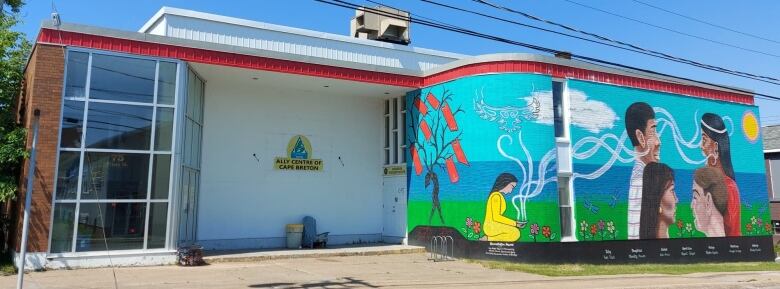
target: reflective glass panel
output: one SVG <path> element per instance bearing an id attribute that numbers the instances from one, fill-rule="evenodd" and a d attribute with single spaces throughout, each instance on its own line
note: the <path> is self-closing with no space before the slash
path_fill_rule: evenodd
<path id="1" fill-rule="evenodd" d="M 83 128 L 84 109 L 85 103 L 82 101 L 65 100 L 63 105 L 62 122 L 62 126 L 60 144 L 61 147 L 70 148 L 80 148 Z"/>
<path id="2" fill-rule="evenodd" d="M 154 156 L 152 188 L 152 192 L 151 199 L 168 199 L 168 194 L 170 179 L 170 171 L 171 155 L 163 154 L 159 154 Z"/>
<path id="3" fill-rule="evenodd" d="M 147 246 L 148 249 L 161 248 L 165 247 L 167 220 L 168 202 L 163 203 L 151 203 L 149 218 L 149 228 Z"/>
<path id="4" fill-rule="evenodd" d="M 108 55 L 93 54 L 90 88 L 90 98 L 97 99 L 151 103 L 153 101 L 156 63 L 156 61 L 118 56 Z"/>
<path id="5" fill-rule="evenodd" d="M 70 199 L 77 199 L 78 184 L 80 152 L 60 151 L 57 177 L 56 200 Z"/>
<path id="6" fill-rule="evenodd" d="M 155 150 L 167 151 L 171 151 L 173 123 L 174 113 L 173 108 L 157 108 L 156 118 L 155 125 Z"/>
<path id="7" fill-rule="evenodd" d="M 147 195 L 147 189 L 149 165 L 149 154 L 85 152 L 84 167 L 82 179 L 82 199 L 146 199 Z"/>
<path id="8" fill-rule="evenodd" d="M 159 65 L 158 86 L 157 104 L 167 104 L 171 105 L 174 104 L 175 93 L 176 83 L 176 69 L 177 67 L 175 63 L 165 62 L 160 61 Z"/>
<path id="9" fill-rule="evenodd" d="M 87 75 L 88 59 L 88 53 L 70 51 L 68 55 L 66 78 L 65 97 L 74 98 L 85 98 L 85 91 Z"/>
<path id="10" fill-rule="evenodd" d="M 121 149 L 138 150 L 149 150 L 151 138 L 152 113 L 153 107 L 117 104 L 100 103 L 90 102 L 89 107 L 87 124 L 86 147 L 91 148 Z"/>
<path id="11" fill-rule="evenodd" d="M 145 215 L 146 203 L 81 203 L 78 219 L 78 225 L 76 251 L 80 252 L 87 251 L 95 251 L 116 250 L 139 249 L 143 248 L 145 220 Z"/>
<path id="12" fill-rule="evenodd" d="M 71 252 L 72 247 L 75 210 L 76 203 L 57 203 L 54 208 L 52 228 L 51 245 L 50 252 L 54 253 Z"/>

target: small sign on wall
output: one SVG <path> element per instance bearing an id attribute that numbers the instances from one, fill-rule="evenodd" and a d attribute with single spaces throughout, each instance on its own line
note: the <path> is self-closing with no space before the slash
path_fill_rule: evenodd
<path id="1" fill-rule="evenodd" d="M 311 158 L 312 154 L 312 146 L 308 139 L 302 135 L 296 135 L 291 138 L 287 146 L 287 153 L 285 157 L 276 157 L 274 163 L 274 169 L 281 170 L 306 171 L 323 171 L 323 161 L 320 159 L 315 159 Z"/>
<path id="2" fill-rule="evenodd" d="M 406 173 L 406 166 L 402 165 L 398 166 L 388 166 L 383 168 L 383 175 L 386 176 L 394 176 L 405 175 Z"/>

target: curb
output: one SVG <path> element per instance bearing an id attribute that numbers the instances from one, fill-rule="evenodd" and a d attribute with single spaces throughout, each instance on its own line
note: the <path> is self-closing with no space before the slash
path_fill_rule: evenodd
<path id="1" fill-rule="evenodd" d="M 293 254 L 276 254 L 270 253 L 266 255 L 240 256 L 230 257 L 232 256 L 204 256 L 203 259 L 208 263 L 250 262 L 266 261 L 273 260 L 288 259 L 311 258 L 341 257 L 352 256 L 373 256 L 384 255 L 407 254 L 424 253 L 427 251 L 423 246 L 418 248 L 409 248 L 382 250 L 354 251 L 319 252 L 315 251 L 297 253 Z"/>

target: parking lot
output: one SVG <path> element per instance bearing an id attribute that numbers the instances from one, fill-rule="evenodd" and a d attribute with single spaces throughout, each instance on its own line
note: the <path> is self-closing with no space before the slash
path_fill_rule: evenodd
<path id="1" fill-rule="evenodd" d="M 579 277 L 548 277 L 518 272 L 488 269 L 476 264 L 463 261 L 430 262 L 426 253 L 390 255 L 281 259 L 253 262 L 226 262 L 197 267 L 164 266 L 150 267 L 116 268 L 116 274 L 119 288 L 307 288 L 504 288 L 511 287 L 534 288 L 714 288 L 780 288 L 780 272 L 704 273 L 677 276 L 657 275 L 634 275 Z M 114 288 L 111 268 L 102 269 L 58 270 L 29 273 L 25 279 L 25 288 Z M 0 288 L 15 288 L 16 276 L 0 277 Z"/>

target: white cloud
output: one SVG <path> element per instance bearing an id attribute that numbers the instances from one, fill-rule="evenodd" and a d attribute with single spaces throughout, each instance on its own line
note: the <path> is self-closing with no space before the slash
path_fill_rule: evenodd
<path id="1" fill-rule="evenodd" d="M 605 129 L 612 129 L 619 118 L 615 112 L 604 102 L 593 100 L 588 100 L 586 94 L 582 91 L 569 89 L 571 117 L 571 125 L 582 128 L 592 133 L 598 133 Z M 553 109 L 543 109 L 553 107 L 551 91 L 534 91 L 532 95 L 524 98 L 529 103 L 533 97 L 539 100 L 541 109 L 539 115 L 538 122 L 544 124 L 553 124 Z"/>

